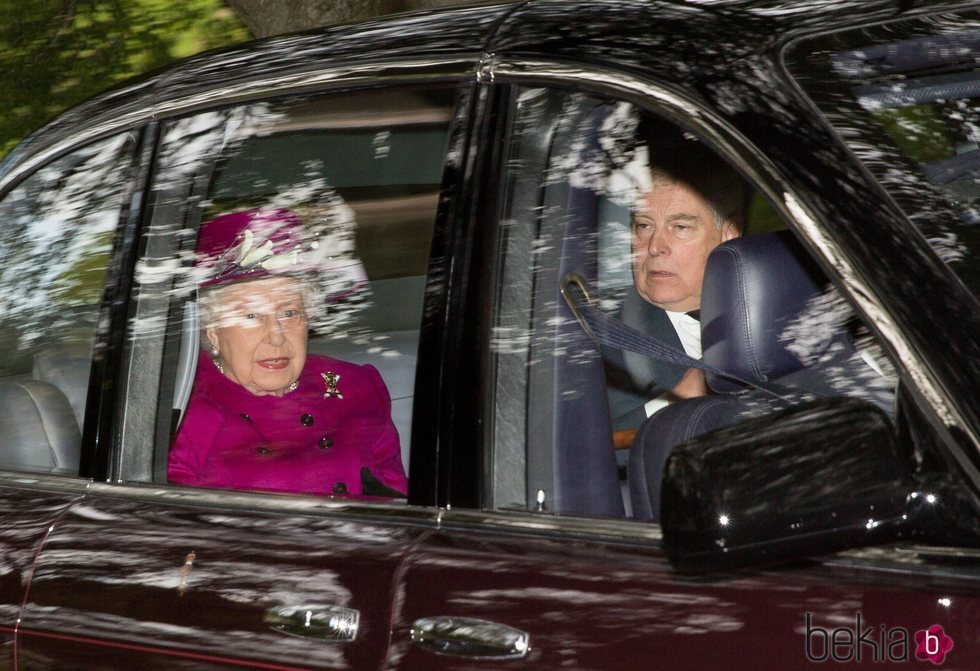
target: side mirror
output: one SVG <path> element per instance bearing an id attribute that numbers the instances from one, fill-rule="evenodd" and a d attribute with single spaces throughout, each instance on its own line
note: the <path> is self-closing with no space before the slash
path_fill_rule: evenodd
<path id="1" fill-rule="evenodd" d="M 915 499 L 911 460 L 898 449 L 891 422 L 879 408 L 856 399 L 837 398 L 816 401 L 728 427 L 677 447 L 667 461 L 661 497 L 661 523 L 668 559 L 681 571 L 700 572 L 788 561 L 864 545 L 895 540 L 913 534 L 908 509 Z"/>

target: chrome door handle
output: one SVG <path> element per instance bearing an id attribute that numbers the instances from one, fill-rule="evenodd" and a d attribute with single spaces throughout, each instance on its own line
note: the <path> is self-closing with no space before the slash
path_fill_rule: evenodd
<path id="1" fill-rule="evenodd" d="M 263 620 L 271 629 L 290 635 L 330 641 L 349 642 L 355 639 L 359 625 L 359 611 L 343 607 L 328 605 L 305 605 L 272 608 L 266 611 Z"/>
<path id="2" fill-rule="evenodd" d="M 527 633 L 508 626 L 480 619 L 444 616 L 417 619 L 412 625 L 410 633 L 412 642 L 420 647 L 437 653 L 457 656 L 494 659 L 516 659 L 524 657 L 529 649 L 529 637 Z"/>

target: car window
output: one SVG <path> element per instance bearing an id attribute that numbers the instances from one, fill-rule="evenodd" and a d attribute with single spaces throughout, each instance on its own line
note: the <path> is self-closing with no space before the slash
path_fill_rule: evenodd
<path id="1" fill-rule="evenodd" d="M 133 356 L 165 361 L 165 381 L 146 380 L 147 392 L 160 395 L 154 452 L 131 456 L 126 477 L 201 486 L 343 496 L 405 497 L 417 351 L 430 249 L 456 91 L 454 87 L 403 88 L 292 97 L 206 112 L 168 122 L 162 132 L 158 173 L 153 186 L 153 223 L 138 276 L 141 298 L 134 326 Z M 254 462 L 250 476 L 235 472 L 242 460 Z M 287 288 L 268 289 L 279 279 Z"/>
<path id="2" fill-rule="evenodd" d="M 498 287 L 491 347 L 494 365 L 491 507 L 657 520 L 663 462 L 674 446 L 699 435 L 816 399 L 843 396 L 859 398 L 893 416 L 896 381 L 893 367 L 842 297 L 792 233 L 743 178 L 695 134 L 632 104 L 558 89 L 520 87 L 515 94 L 513 138 L 504 178 Z"/>
<path id="3" fill-rule="evenodd" d="M 797 80 L 866 166 L 928 239 L 936 252 L 977 297 L 980 291 L 977 257 L 980 249 L 980 70 L 977 65 L 980 46 L 980 16 L 976 11 L 935 16 L 928 21 L 901 20 L 880 28 L 838 32 L 799 43 L 788 55 L 788 64 Z"/>
<path id="4" fill-rule="evenodd" d="M 5 224 L 0 239 L 0 337 L 4 354 L 0 369 L 0 442 L 0 468 L 41 472 L 78 473 L 79 454 L 94 341 L 113 243 L 133 163 L 136 142 L 133 135 L 123 134 L 80 148 L 44 166 L 15 186 L 0 202 L 0 216 Z"/>

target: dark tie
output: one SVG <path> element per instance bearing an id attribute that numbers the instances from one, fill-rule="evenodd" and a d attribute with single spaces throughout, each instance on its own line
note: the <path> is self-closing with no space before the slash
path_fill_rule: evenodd
<path id="1" fill-rule="evenodd" d="M 686 315 L 692 318 L 697 321 L 700 321 L 700 310 L 695 310 L 693 311 L 687 312 Z"/>

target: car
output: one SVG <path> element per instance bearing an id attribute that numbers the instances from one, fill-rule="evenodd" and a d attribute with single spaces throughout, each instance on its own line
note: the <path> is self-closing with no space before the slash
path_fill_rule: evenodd
<path id="1" fill-rule="evenodd" d="M 115 88 L 65 113 L 25 140 L 0 165 L 0 507 L 2 667 L 14 669 L 485 669 L 810 668 L 810 663 L 927 663 L 968 670 L 980 661 L 980 303 L 980 11 L 967 1 L 532 0 L 470 4 L 270 38 L 195 57 Z M 330 231 L 335 265 L 323 275 L 332 302 L 309 338 L 310 351 L 377 368 L 387 387 L 410 486 L 405 500 L 177 485 L 167 480 L 169 450 L 193 387 L 200 341 L 193 270 L 196 232 L 210 217 L 243 208 L 287 208 L 309 219 L 344 212 Z M 749 185 L 746 235 L 718 246 L 707 263 L 701 319 L 703 364 L 653 340 L 622 311 L 632 286 L 630 204 L 646 153 L 667 136 L 697 143 Z M 664 358 L 683 368 L 705 365 L 712 394 L 675 403 L 632 425 L 615 412 L 621 380 Z"/>

